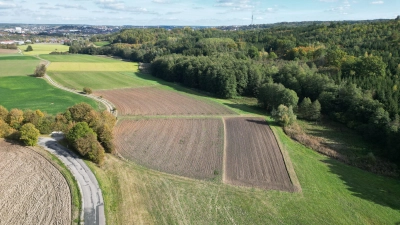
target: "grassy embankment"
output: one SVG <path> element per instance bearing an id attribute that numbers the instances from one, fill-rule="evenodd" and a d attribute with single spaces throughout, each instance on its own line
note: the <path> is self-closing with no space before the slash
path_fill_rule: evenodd
<path id="1" fill-rule="evenodd" d="M 94 164 L 87 162 L 96 175 L 103 192 L 107 221 L 113 224 L 125 224 L 134 222 L 145 224 L 292 224 L 394 224 L 400 222 L 400 181 L 376 175 L 341 163 L 319 154 L 293 141 L 284 134 L 281 128 L 276 126 L 270 118 L 266 117 L 284 148 L 290 156 L 293 165 L 302 188 L 302 193 L 290 193 L 275 191 L 266 191 L 252 188 L 236 187 L 223 184 L 219 180 L 209 181 L 204 181 L 185 178 L 148 169 L 131 162 L 126 162 L 108 154 L 103 168 L 98 168 Z M 248 99 L 223 100 L 205 96 L 196 92 L 177 85 L 163 82 L 146 75 L 138 74 L 133 82 L 142 79 L 142 83 L 148 85 L 159 84 L 159 87 L 186 93 L 195 94 L 204 98 L 230 107 L 236 112 L 242 115 L 265 115 L 255 108 L 248 106 Z M 134 87 L 135 83 L 129 84 Z"/>
<path id="2" fill-rule="evenodd" d="M 110 45 L 110 42 L 106 41 L 102 41 L 100 42 L 94 42 L 93 44 L 96 46 L 101 47 L 105 46 Z"/>
<path id="3" fill-rule="evenodd" d="M 69 107 L 77 103 L 86 102 L 98 109 L 98 105 L 94 100 L 58 89 L 47 83 L 44 79 L 32 77 L 35 68 L 41 61 L 31 56 L 4 56 L 0 58 L 0 66 L 1 70 L 0 77 L 0 105 L 2 105 L 8 109 L 16 108 L 23 109 L 39 109 L 50 114 L 55 114 L 59 112 L 64 112 Z"/>

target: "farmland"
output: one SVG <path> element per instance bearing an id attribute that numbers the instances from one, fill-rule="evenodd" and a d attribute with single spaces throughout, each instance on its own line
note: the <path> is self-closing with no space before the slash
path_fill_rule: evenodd
<path id="1" fill-rule="evenodd" d="M 64 52 L 69 51 L 69 46 L 58 44 L 31 44 L 33 51 L 25 52 L 27 51 L 25 51 L 28 45 L 23 45 L 18 47 L 23 53 L 25 55 L 35 55 L 48 54 L 55 51 L 60 52 Z"/>
<path id="2" fill-rule="evenodd" d="M 94 100 L 68 92 L 63 91 L 50 85 L 44 79 L 25 76 L 16 76 L 14 77 L 0 77 L 0 93 L 1 99 L 0 104 L 9 109 L 15 108 L 24 109 L 39 109 L 50 114 L 54 114 L 65 111 L 69 107 L 77 103 L 85 102 L 98 109 L 97 104 Z"/>
<path id="3" fill-rule="evenodd" d="M 152 120 L 123 120 L 119 122 L 115 132 L 116 139 L 115 144 L 120 154 L 129 159 L 153 169 L 193 178 L 206 179 L 212 178 L 221 173 L 222 169 L 223 147 L 223 125 L 221 119 L 154 119 Z"/>
<path id="4" fill-rule="evenodd" d="M 14 49 L 0 49 L 0 55 L 4 55 L 17 54 L 18 52 L 18 50 Z"/>
<path id="5" fill-rule="evenodd" d="M 0 66 L 1 70 L 0 77 L 7 76 L 21 76 L 32 75 L 34 72 L 35 68 L 40 62 L 40 60 L 36 58 L 29 56 L 4 56 L 0 57 Z"/>
<path id="6" fill-rule="evenodd" d="M 257 187 L 267 189 L 272 189 L 290 191 L 294 191 L 293 185 L 289 176 L 281 151 L 271 130 L 263 118 L 225 118 L 227 143 L 226 150 L 225 177 L 225 182 L 229 184 L 249 186 Z"/>
<path id="7" fill-rule="evenodd" d="M 108 91 L 99 91 L 95 92 L 96 95 L 100 95 L 114 103 L 119 111 L 120 115 L 222 115 L 235 114 L 233 111 L 221 105 L 202 99 L 194 98 L 186 94 L 176 92 L 162 89 L 155 87 L 147 87 L 143 88 L 124 89 Z"/>
<path id="8" fill-rule="evenodd" d="M 48 70 L 48 74 L 58 83 L 68 88 L 80 90 L 84 87 L 89 87 L 95 90 L 103 90 L 120 88 L 137 87 L 157 85 L 159 83 L 151 78 L 147 79 L 143 79 L 143 77 L 150 77 L 147 75 L 141 74 L 137 72 L 138 68 L 138 63 L 126 62 L 113 59 L 102 57 L 83 55 L 41 55 L 40 57 L 52 62 Z"/>
<path id="9" fill-rule="evenodd" d="M 69 188 L 67 182 L 61 173 L 48 161 L 40 155 L 31 149 L 8 143 L 0 139 L 0 219 L 0 224 L 71 224 L 71 197 Z"/>

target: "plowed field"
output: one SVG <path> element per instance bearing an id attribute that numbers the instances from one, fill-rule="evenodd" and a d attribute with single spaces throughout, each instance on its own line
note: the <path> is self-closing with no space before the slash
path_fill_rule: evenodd
<path id="1" fill-rule="evenodd" d="M 119 115 L 219 115 L 234 114 L 234 112 L 227 108 L 218 104 L 204 100 L 200 100 L 172 91 L 164 90 L 154 87 L 145 88 L 123 89 L 118 90 L 100 91 L 95 92 L 96 95 L 102 96 L 113 103 L 117 108 Z"/>
<path id="2" fill-rule="evenodd" d="M 272 131 L 263 118 L 227 118 L 225 120 L 227 145 L 226 150 L 225 177 L 225 182 L 230 184 L 237 185 L 257 187 L 267 189 L 271 189 L 287 191 L 293 191 L 294 189 L 287 171 L 282 154 Z"/>
<path id="3" fill-rule="evenodd" d="M 221 119 L 154 119 L 152 120 L 123 120 L 116 126 L 115 133 L 115 143 L 119 153 L 123 156 L 140 164 L 153 169 L 188 177 L 202 179 L 207 179 L 213 177 L 222 171 L 223 152 L 223 124 Z"/>
<path id="4" fill-rule="evenodd" d="M 63 176 L 53 165 L 40 155 L 32 150 L 21 146 L 8 143 L 0 139 L 0 224 L 71 224 L 71 199 L 69 187 Z"/>
<path id="5" fill-rule="evenodd" d="M 18 50 L 14 49 L 0 49 L 0 54 L 17 54 L 18 52 Z"/>

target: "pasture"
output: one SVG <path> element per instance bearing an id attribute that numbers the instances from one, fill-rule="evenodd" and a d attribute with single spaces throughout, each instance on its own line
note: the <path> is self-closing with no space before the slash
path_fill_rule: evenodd
<path id="1" fill-rule="evenodd" d="M 7 142 L 0 138 L 0 163 L 1 167 L 0 174 L 0 224 L 71 224 L 71 196 L 69 186 L 63 175 L 52 164 L 39 154 L 31 149 Z"/>
<path id="2" fill-rule="evenodd" d="M 236 114 L 228 108 L 221 105 L 205 99 L 195 98 L 190 95 L 173 91 L 161 89 L 157 87 L 145 87 L 143 88 L 137 88 L 113 90 L 101 91 L 96 91 L 95 95 L 102 96 L 112 102 L 118 110 L 120 115 L 131 115 L 136 116 L 151 115 L 155 116 L 156 115 L 229 115 Z"/>
<path id="3" fill-rule="evenodd" d="M 127 158 L 153 169 L 183 176 L 201 179 L 209 179 L 215 177 L 222 172 L 223 149 L 223 124 L 221 119 L 155 119 L 151 120 L 121 120 L 115 129 L 116 145 L 118 152 Z"/>
<path id="4" fill-rule="evenodd" d="M 137 87 L 157 85 L 158 83 L 154 81 L 150 81 L 144 80 L 138 77 L 137 73 L 131 72 L 126 72 L 122 71 L 118 72 L 111 71 L 111 72 L 100 71 L 96 72 L 89 72 L 85 71 L 79 72 L 69 72 L 49 71 L 48 74 L 54 80 L 58 83 L 66 87 L 82 91 L 83 87 L 90 87 L 95 90 L 103 90 L 121 88 Z"/>
<path id="5" fill-rule="evenodd" d="M 40 62 L 40 60 L 31 56 L 3 56 L 1 57 L 0 58 L 0 77 L 9 76 L 22 76 L 31 75 L 33 74 L 36 67 Z"/>
<path id="6" fill-rule="evenodd" d="M 96 109 L 98 108 L 97 103 L 92 99 L 72 93 L 61 90 L 50 85 L 44 79 L 26 76 L 15 76 L 13 77 L 0 77 L 0 97 L 1 95 L 0 105 L 2 105 L 8 109 L 16 108 L 23 109 L 39 109 L 50 114 L 56 114 L 60 112 L 64 112 L 67 108 L 81 102 L 85 102 L 91 105 Z"/>
<path id="7" fill-rule="evenodd" d="M 22 45 L 17 47 L 22 51 L 22 53 L 25 55 L 35 55 L 48 54 L 55 51 L 58 52 L 64 52 L 69 51 L 69 46 L 65 45 L 57 44 L 29 44 L 32 46 L 33 50 L 28 52 L 25 51 L 28 46 L 29 45 Z"/>
<path id="8" fill-rule="evenodd" d="M 112 44 L 108 41 L 102 41 L 100 42 L 94 42 L 94 45 L 100 47 L 106 46 Z"/>
<path id="9" fill-rule="evenodd" d="M 133 63 L 123 62 L 119 61 L 121 62 L 109 63 L 102 63 L 94 62 L 96 63 L 88 62 L 57 62 L 51 63 L 49 67 L 48 66 L 48 70 L 54 72 L 54 71 L 61 72 L 79 72 L 86 71 L 95 72 L 99 71 L 103 72 L 110 71 L 108 72 L 122 71 L 137 72 L 138 70 L 138 65 L 137 63 Z"/>
<path id="10" fill-rule="evenodd" d="M 102 62 L 109 63 L 120 63 L 121 61 L 108 58 L 104 57 L 87 55 L 81 54 L 58 55 L 52 55 L 46 54 L 48 55 L 40 55 L 40 58 L 50 61 L 53 63 L 58 62 L 79 62 L 84 63 L 82 62 L 100 63 L 104 63 Z"/>

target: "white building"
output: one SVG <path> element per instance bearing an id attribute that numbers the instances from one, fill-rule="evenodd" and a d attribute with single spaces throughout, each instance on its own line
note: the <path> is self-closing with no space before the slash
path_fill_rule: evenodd
<path id="1" fill-rule="evenodd" d="M 16 27 L 15 30 L 16 33 L 22 33 L 22 28 L 20 27 Z"/>

